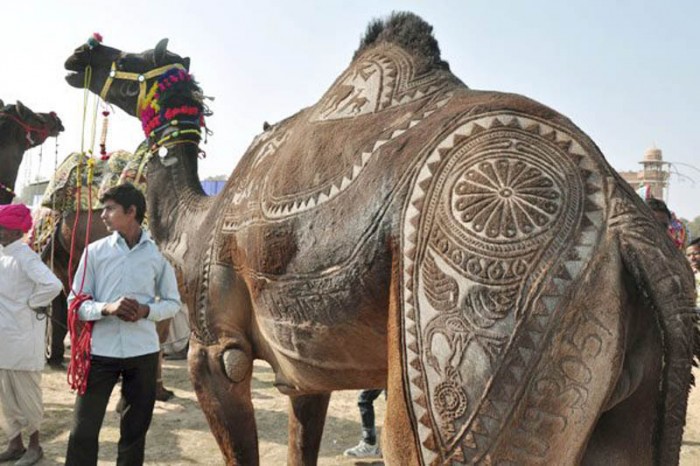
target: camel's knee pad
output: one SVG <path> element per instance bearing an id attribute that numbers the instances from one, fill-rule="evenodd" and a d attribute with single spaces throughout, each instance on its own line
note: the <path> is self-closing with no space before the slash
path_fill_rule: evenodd
<path id="1" fill-rule="evenodd" d="M 250 357 L 243 350 L 236 348 L 232 348 L 223 352 L 222 356 L 222 360 L 226 376 L 233 382 L 236 383 L 243 381 L 251 369 L 252 361 Z"/>

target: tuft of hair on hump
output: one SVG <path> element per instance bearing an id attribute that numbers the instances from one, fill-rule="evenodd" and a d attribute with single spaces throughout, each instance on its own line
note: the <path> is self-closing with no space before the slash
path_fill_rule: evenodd
<path id="1" fill-rule="evenodd" d="M 417 15 L 409 12 L 398 12 L 394 11 L 385 19 L 373 19 L 368 25 L 359 46 L 352 59 L 356 58 L 365 50 L 383 42 L 392 43 L 400 46 L 417 57 L 426 68 L 436 67 L 449 70 L 449 64 L 441 59 L 440 49 L 437 41 L 433 35 L 433 27 Z"/>

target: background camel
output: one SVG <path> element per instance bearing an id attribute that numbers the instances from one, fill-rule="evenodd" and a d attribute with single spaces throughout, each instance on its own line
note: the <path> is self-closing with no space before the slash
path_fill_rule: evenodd
<path id="1" fill-rule="evenodd" d="M 14 105 L 5 105 L 1 99 L 0 102 L 0 204 L 9 204 L 16 195 L 14 190 L 19 168 L 24 152 L 28 149 L 40 145 L 49 137 L 55 137 L 64 129 L 59 118 L 53 113 L 34 113 L 19 101 Z"/>
<path id="2" fill-rule="evenodd" d="M 693 281 L 688 266 L 638 198 L 607 163 L 593 142 L 575 125 L 555 111 L 522 96 L 470 89 L 449 72 L 428 24 L 410 13 L 399 13 L 370 25 L 352 62 L 320 100 L 256 137 L 219 196 L 205 197 L 197 177 L 199 131 L 205 112 L 201 91 L 187 71 L 190 61 L 167 51 L 163 40 L 155 49 L 133 55 L 107 46 L 81 46 L 66 62 L 68 84 L 81 88 L 86 65 L 93 67 L 90 89 L 140 119 L 154 156 L 148 164 L 148 197 L 152 235 L 183 277 L 182 294 L 189 306 L 192 334 L 188 365 L 195 390 L 227 464 L 258 464 L 258 450 L 250 391 L 253 358 L 265 359 L 275 371 L 275 385 L 290 398 L 288 463 L 314 465 L 331 390 L 388 386 L 389 393 L 383 447 L 388 464 L 672 464 L 677 463 L 690 380 L 694 327 L 692 308 Z"/>

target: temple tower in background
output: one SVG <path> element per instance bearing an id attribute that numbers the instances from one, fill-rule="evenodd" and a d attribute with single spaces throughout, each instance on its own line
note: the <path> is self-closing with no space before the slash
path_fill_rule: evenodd
<path id="1" fill-rule="evenodd" d="M 662 151 L 656 147 L 652 147 L 645 152 L 643 159 L 640 163 L 644 167 L 639 174 L 639 184 L 649 186 L 650 195 L 658 199 L 664 200 L 669 177 L 669 172 L 667 168 L 668 163 L 663 161 Z"/>

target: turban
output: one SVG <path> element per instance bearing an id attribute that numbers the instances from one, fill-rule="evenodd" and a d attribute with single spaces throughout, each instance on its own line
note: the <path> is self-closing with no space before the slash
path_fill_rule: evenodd
<path id="1" fill-rule="evenodd" d="M 0 227 L 10 230 L 20 230 L 26 233 L 30 230 L 32 224 L 31 211 L 23 204 L 10 204 L 0 206 Z"/>

